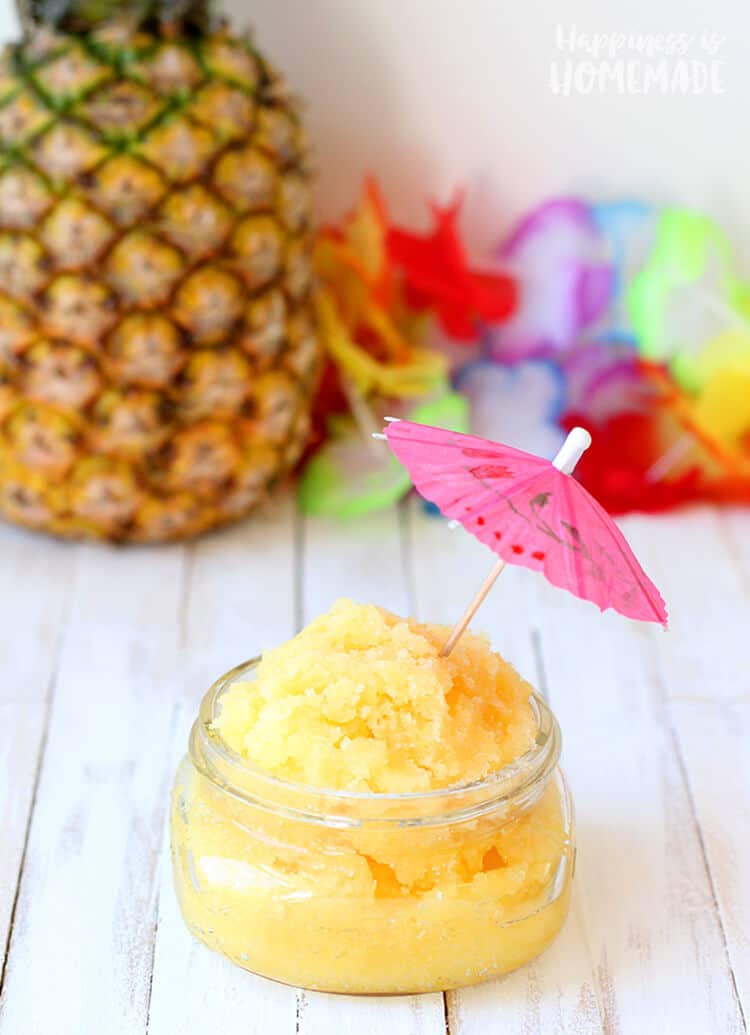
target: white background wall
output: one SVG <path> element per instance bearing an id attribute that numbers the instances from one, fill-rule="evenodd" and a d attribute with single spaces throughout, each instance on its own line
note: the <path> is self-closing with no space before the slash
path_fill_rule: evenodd
<path id="1" fill-rule="evenodd" d="M 457 183 L 468 186 L 467 222 L 472 245 L 483 251 L 522 209 L 553 193 L 581 191 L 590 196 L 638 195 L 663 203 L 678 202 L 707 208 L 743 235 L 745 251 L 750 259 L 750 3 L 746 0 L 628 0 L 622 3 L 582 0 L 557 3 L 541 0 L 230 0 L 231 12 L 257 26 L 257 36 L 308 100 L 310 125 L 317 144 L 321 176 L 319 190 L 325 213 L 336 213 L 349 204 L 366 169 L 378 174 L 396 215 L 421 219 L 426 191 L 445 198 Z M 716 32 L 727 38 L 721 52 L 726 90 L 722 96 L 554 96 L 549 87 L 549 66 L 556 57 L 555 30 L 559 22 L 589 32 Z"/>
<path id="2" fill-rule="evenodd" d="M 473 249 L 481 254 L 523 209 L 554 193 L 581 192 L 588 197 L 639 196 L 659 203 L 693 204 L 714 214 L 731 230 L 750 265 L 750 3 L 746 0 L 632 0 L 618 4 L 592 0 L 570 0 L 563 4 L 532 0 L 228 0 L 227 7 L 239 23 L 255 26 L 257 39 L 307 100 L 309 125 L 317 150 L 320 204 L 324 216 L 336 216 L 350 205 L 366 170 L 377 173 L 395 216 L 422 224 L 426 194 L 445 199 L 456 184 L 467 186 L 466 226 Z M 613 92 L 564 98 L 553 95 L 549 83 L 550 62 L 565 56 L 555 46 L 557 23 L 586 32 L 721 34 L 725 39 L 719 54 L 725 91 L 721 96 L 623 96 Z M 10 0 L 2 0 L 1 29 L 8 33 L 12 20 Z M 697 42 L 687 56 L 703 57 Z"/>

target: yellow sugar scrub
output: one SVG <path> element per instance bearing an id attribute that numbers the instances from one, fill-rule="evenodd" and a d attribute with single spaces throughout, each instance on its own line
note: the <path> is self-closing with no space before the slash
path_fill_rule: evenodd
<path id="1" fill-rule="evenodd" d="M 178 770 L 173 798 L 172 845 L 176 887 L 184 918 L 195 936 L 248 970 L 289 983 L 322 990 L 356 993 L 406 993 L 459 987 L 507 972 L 540 954 L 559 932 L 567 912 L 574 857 L 572 808 L 559 767 L 560 731 L 547 705 L 480 636 L 466 633 L 448 658 L 438 656 L 450 630 L 402 619 L 376 607 L 341 601 L 290 641 L 222 677 L 207 693 L 191 735 L 189 753 Z"/>

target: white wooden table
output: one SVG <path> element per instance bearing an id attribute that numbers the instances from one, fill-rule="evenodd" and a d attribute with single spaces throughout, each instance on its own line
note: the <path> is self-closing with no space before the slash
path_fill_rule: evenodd
<path id="1" fill-rule="evenodd" d="M 573 909 L 561 938 L 540 960 L 503 980 L 447 995 L 366 1000 L 297 992 L 242 972 L 193 941 L 182 925 L 173 896 L 165 826 L 170 782 L 201 696 L 214 676 L 269 645 L 276 644 L 342 594 L 449 623 L 486 572 L 491 557 L 466 534 L 424 514 L 417 502 L 350 526 L 300 520 L 287 496 L 253 520 L 190 545 L 158 549 L 119 549 L 58 543 L 0 526 L 0 838 L 0 957 L 2 961 L 1 1035 L 446 1035 L 554 1035 L 707 1035 L 742 1032 L 750 994 L 750 512 L 699 510 L 668 518 L 629 518 L 625 531 L 671 607 L 671 633 L 599 613 L 522 570 L 508 572 L 477 619 L 501 651 L 548 694 L 564 729 L 564 763 L 576 798 L 579 842 Z"/>

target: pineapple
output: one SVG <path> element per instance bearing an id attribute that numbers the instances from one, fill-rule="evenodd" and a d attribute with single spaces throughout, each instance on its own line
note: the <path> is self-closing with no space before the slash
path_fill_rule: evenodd
<path id="1" fill-rule="evenodd" d="M 305 148 L 297 113 L 280 79 L 246 37 L 236 35 L 211 18 L 206 2 L 112 3 L 102 0 L 30 0 L 20 5 L 27 38 L 5 50 L 0 69 L 0 513 L 13 522 L 67 536 L 156 542 L 191 535 L 247 513 L 298 460 L 308 437 L 310 403 L 320 363 L 311 299 L 311 220 Z"/>

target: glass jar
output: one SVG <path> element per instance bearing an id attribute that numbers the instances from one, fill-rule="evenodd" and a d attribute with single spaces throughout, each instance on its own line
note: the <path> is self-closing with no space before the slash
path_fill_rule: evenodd
<path id="1" fill-rule="evenodd" d="M 206 694 L 190 738 L 189 753 L 178 769 L 173 796 L 171 839 L 176 890 L 185 921 L 196 937 L 246 969 L 284 982 L 313 989 L 352 993 L 409 993 L 454 988 L 510 971 L 540 954 L 558 934 L 567 913 L 574 860 L 574 833 L 571 801 L 558 764 L 561 731 L 544 699 L 532 697 L 538 732 L 532 748 L 511 765 L 479 782 L 421 794 L 378 794 L 329 791 L 281 780 L 251 765 L 228 747 L 212 726 L 225 691 L 234 681 L 252 679 L 257 660 L 226 673 Z"/>

